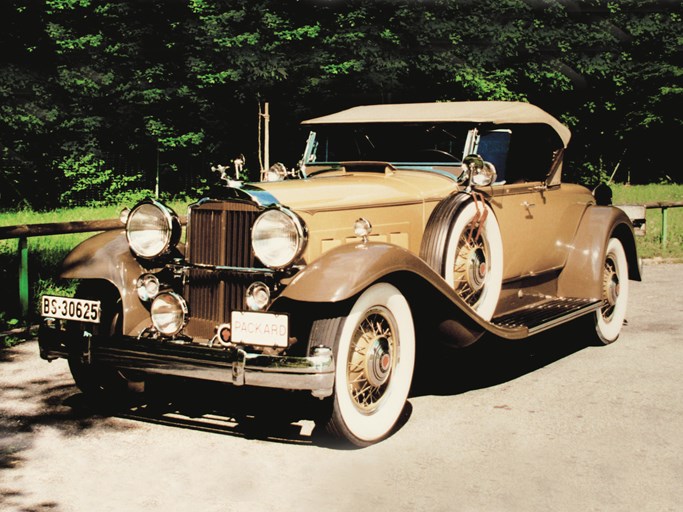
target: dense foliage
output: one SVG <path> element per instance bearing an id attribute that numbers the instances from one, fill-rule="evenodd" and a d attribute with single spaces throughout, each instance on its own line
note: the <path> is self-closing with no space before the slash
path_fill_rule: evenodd
<path id="1" fill-rule="evenodd" d="M 259 105 L 268 100 L 271 111 L 271 158 L 293 166 L 300 156 L 306 134 L 295 129 L 300 119 L 325 114 L 354 104 L 469 99 L 512 99 L 534 102 L 563 120 L 574 131 L 569 172 L 588 182 L 607 178 L 616 170 L 616 179 L 637 182 L 680 181 L 680 163 L 663 140 L 681 137 L 681 1 L 649 0 L 483 0 L 381 1 L 281 0 L 3 0 L 1 9 L 5 27 L 0 36 L 4 58 L 0 64 L 0 210 L 23 204 L 35 208 L 108 199 L 128 188 L 152 189 L 159 170 L 162 190 L 173 194 L 215 179 L 209 170 L 212 163 L 226 163 L 239 153 L 245 154 L 252 179 L 258 175 L 257 132 Z"/>

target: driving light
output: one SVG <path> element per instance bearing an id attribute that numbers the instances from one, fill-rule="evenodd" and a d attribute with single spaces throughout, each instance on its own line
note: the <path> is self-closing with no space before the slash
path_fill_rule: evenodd
<path id="1" fill-rule="evenodd" d="M 256 220 L 252 229 L 252 247 L 257 258 L 266 266 L 276 269 L 281 269 L 295 262 L 300 256 L 306 244 L 306 233 L 301 220 L 295 214 L 288 210 L 275 208 L 264 211 Z"/>
<path id="2" fill-rule="evenodd" d="M 479 186 L 487 186 L 492 184 L 496 179 L 497 173 L 495 167 L 492 163 L 488 162 L 484 162 L 482 168 L 477 170 L 472 176 L 472 184 Z"/>
<path id="3" fill-rule="evenodd" d="M 166 292 L 157 296 L 152 303 L 151 308 L 151 317 L 154 327 L 162 334 L 168 336 L 173 336 L 179 333 L 186 324 L 188 311 L 187 305 L 183 298 L 177 294 L 172 292 Z"/>
<path id="4" fill-rule="evenodd" d="M 152 274 L 144 274 L 138 278 L 136 282 L 136 291 L 141 301 L 146 302 L 152 300 L 158 295 L 160 288 L 160 284 L 158 278 Z"/>
<path id="5" fill-rule="evenodd" d="M 180 238 L 181 228 L 179 219 L 175 212 L 155 200 L 149 200 L 137 205 L 128 215 L 126 227 L 126 233 L 129 245 L 134 254 L 142 258 L 151 259 L 166 253 L 176 245 Z"/>
<path id="6" fill-rule="evenodd" d="M 248 308 L 253 311 L 260 311 L 266 308 L 270 301 L 270 290 L 266 284 L 262 282 L 253 282 L 248 288 L 246 294 L 246 303 Z"/>

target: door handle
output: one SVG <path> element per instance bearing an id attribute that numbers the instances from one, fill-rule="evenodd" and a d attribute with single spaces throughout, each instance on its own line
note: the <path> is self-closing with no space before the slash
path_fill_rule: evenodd
<path id="1" fill-rule="evenodd" d="M 529 209 L 536 206 L 535 203 L 530 203 L 527 201 L 525 201 L 521 203 L 521 204 L 524 208 Z"/>

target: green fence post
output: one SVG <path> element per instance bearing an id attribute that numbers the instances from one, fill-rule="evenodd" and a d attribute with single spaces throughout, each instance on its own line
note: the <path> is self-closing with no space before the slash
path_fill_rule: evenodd
<path id="1" fill-rule="evenodd" d="M 668 223 L 667 220 L 667 213 L 668 207 L 662 207 L 662 227 L 661 242 L 662 252 L 666 248 L 667 242 Z"/>
<path id="2" fill-rule="evenodd" d="M 29 290 L 28 267 L 28 250 L 27 237 L 19 237 L 19 256 L 20 260 L 19 277 L 19 290 L 21 310 L 21 318 L 27 326 L 29 322 L 28 316 L 29 314 Z"/>

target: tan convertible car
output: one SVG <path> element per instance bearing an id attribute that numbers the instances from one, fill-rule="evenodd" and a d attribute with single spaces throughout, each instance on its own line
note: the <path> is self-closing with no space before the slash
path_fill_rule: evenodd
<path id="1" fill-rule="evenodd" d="M 245 385 L 308 391 L 325 404 L 322 422 L 331 433 L 362 447 L 382 439 L 392 431 L 409 395 L 417 345 L 438 342 L 457 348 L 472 344 L 487 332 L 506 339 L 520 339 L 580 317 L 571 335 L 607 343 L 617 339 L 625 317 L 630 280 L 641 279 L 632 226 L 626 214 L 580 185 L 562 183 L 563 155 L 571 136 L 568 128 L 534 105 L 515 102 L 450 102 L 361 106 L 304 122 L 310 133 L 295 179 L 248 184 L 229 181 L 189 208 L 184 242 L 178 215 L 156 200 L 143 201 L 127 212 L 124 230 L 96 235 L 78 246 L 65 260 L 62 277 L 80 280 L 77 297 L 42 296 L 41 356 L 46 359 L 67 358 L 78 387 L 103 399 L 159 374 Z M 283 165 L 278 163 L 269 175 L 290 177 Z"/>

